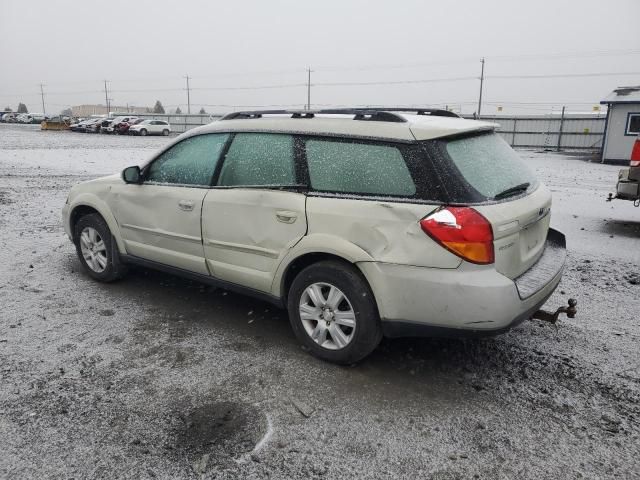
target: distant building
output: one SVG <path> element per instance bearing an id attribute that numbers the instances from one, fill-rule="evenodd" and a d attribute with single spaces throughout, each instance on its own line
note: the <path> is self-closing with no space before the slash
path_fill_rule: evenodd
<path id="1" fill-rule="evenodd" d="M 605 127 L 605 131 L 602 149 L 602 163 L 621 163 L 628 164 L 634 142 L 640 132 L 640 86 L 632 86 L 630 87 L 620 87 L 616 89 L 599 103 L 608 105 L 608 109 Z"/>
<path id="2" fill-rule="evenodd" d="M 71 107 L 73 117 L 87 117 L 93 115 L 104 115 L 109 113 L 105 105 L 80 105 Z M 136 114 L 143 113 L 150 111 L 147 107 L 133 106 L 122 106 L 110 105 L 109 108 L 111 112 L 119 112 Z"/>

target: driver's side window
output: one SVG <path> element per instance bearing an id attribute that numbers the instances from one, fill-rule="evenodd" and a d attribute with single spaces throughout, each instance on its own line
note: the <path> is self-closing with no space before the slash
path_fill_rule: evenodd
<path id="1" fill-rule="evenodd" d="M 148 168 L 145 175 L 145 182 L 169 184 L 204 186 L 210 185 L 221 152 L 230 134 L 205 134 L 188 138 L 175 145 L 158 157 Z"/>

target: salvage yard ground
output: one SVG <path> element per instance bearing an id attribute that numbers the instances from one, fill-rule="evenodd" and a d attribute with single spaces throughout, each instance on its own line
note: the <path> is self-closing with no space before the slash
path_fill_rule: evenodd
<path id="1" fill-rule="evenodd" d="M 84 274 L 60 223 L 60 211 L 71 185 L 141 162 L 167 139 L 43 132 L 32 126 L 0 125 L 0 478 L 502 478 L 640 478 L 640 210 L 627 201 L 604 202 L 608 192 L 614 192 L 618 167 L 591 163 L 578 156 L 529 151 L 520 152 L 554 193 L 551 225 L 567 234 L 569 257 L 564 279 L 546 306 L 556 308 L 572 297 L 578 299 L 578 317 L 561 320 L 557 328 L 529 321 L 504 336 L 474 340 L 421 339 L 387 340 L 363 363 L 348 369 L 321 362 L 302 351 L 290 330 L 286 314 L 265 303 L 156 272 L 136 268 L 123 282 L 99 285 Z"/>

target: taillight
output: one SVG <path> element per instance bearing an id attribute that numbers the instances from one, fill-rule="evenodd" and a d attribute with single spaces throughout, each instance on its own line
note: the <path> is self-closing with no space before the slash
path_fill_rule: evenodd
<path id="1" fill-rule="evenodd" d="M 493 232 L 492 227 L 488 220 L 475 209 L 467 207 L 449 207 L 440 209 L 424 218 L 419 222 L 423 231 L 438 243 L 456 255 L 470 262 L 478 264 L 490 264 L 494 262 Z"/>
<path id="2" fill-rule="evenodd" d="M 630 161 L 630 166 L 632 167 L 636 167 L 640 166 L 640 138 L 638 138 L 635 142 L 632 151 Z"/>

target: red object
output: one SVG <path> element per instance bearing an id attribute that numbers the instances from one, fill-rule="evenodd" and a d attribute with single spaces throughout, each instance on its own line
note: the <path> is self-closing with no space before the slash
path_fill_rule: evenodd
<path id="1" fill-rule="evenodd" d="M 635 140 L 635 142 L 632 151 L 630 161 L 630 166 L 633 167 L 640 167 L 640 137 Z"/>
<path id="2" fill-rule="evenodd" d="M 473 208 L 467 207 L 447 207 L 438 210 L 424 218 L 420 222 L 421 229 L 435 241 L 456 255 L 472 263 L 479 264 L 492 264 L 495 260 L 493 242 L 493 233 L 491 224 L 486 218 Z"/>

